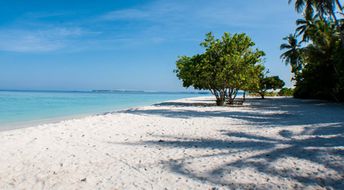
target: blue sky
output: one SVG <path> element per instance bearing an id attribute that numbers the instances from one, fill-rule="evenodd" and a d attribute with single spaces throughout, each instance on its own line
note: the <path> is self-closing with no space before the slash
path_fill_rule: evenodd
<path id="1" fill-rule="evenodd" d="M 290 69 L 282 63 L 279 57 L 281 53 L 279 49 L 283 37 L 294 31 L 296 16 L 292 6 L 288 5 L 287 0 L 218 0 L 214 1 L 202 0 L 161 0 L 157 1 L 131 0 L 99 0 L 95 1 L 77 0 L 34 0 L 30 1 L 18 0 L 2 0 L 0 4 L 0 89 L 70 90 L 113 89 L 154 90 L 175 91 L 185 90 L 173 72 L 177 57 L 181 55 L 192 55 L 203 51 L 199 45 L 207 32 L 213 32 L 218 38 L 225 32 L 235 33 L 242 32 L 249 34 L 256 43 L 257 47 L 267 52 L 265 64 L 273 75 L 279 75 L 290 87 Z"/>

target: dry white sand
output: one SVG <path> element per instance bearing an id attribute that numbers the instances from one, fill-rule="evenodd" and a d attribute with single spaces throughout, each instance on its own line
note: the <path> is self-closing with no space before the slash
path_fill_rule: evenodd
<path id="1" fill-rule="evenodd" d="M 282 98 L 259 100 L 250 99 L 241 107 L 227 107 L 201 106 L 209 103 L 209 98 L 199 98 L 187 99 L 151 106 L 137 108 L 105 115 L 93 116 L 34 127 L 0 132 L 0 189 L 173 189 L 344 189 L 344 106 L 338 104 Z"/>

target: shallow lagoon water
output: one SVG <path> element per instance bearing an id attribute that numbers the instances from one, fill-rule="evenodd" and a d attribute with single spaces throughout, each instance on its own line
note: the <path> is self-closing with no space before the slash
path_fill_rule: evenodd
<path id="1" fill-rule="evenodd" d="M 160 102 L 170 100 L 191 97 L 200 96 L 200 94 L 176 93 L 158 93 L 136 92 L 113 92 L 109 93 L 89 92 L 49 92 L 27 91 L 0 91 L 0 128 L 14 128 L 20 125 L 24 125 L 30 123 L 43 123 L 47 121 L 57 120 L 65 118 L 70 118 L 74 116 L 81 116 L 94 114 L 98 114 L 139 106 L 149 105 Z"/>

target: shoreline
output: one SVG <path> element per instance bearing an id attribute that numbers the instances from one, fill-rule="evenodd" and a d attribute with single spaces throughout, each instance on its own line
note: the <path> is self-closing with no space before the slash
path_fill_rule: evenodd
<path id="1" fill-rule="evenodd" d="M 44 125 L 57 124 L 64 121 L 80 119 L 102 115 L 110 114 L 114 113 L 128 110 L 147 106 L 150 106 L 167 102 L 174 101 L 182 100 L 192 98 L 211 97 L 209 96 L 197 96 L 195 97 L 184 98 L 178 99 L 173 99 L 164 101 L 156 102 L 152 104 L 136 106 L 131 107 L 114 109 L 115 110 L 99 113 L 93 113 L 91 114 L 89 113 L 72 115 L 47 119 L 34 120 L 28 121 L 16 122 L 3 125 L 0 125 L 0 132 L 5 131 L 16 130 L 25 128 L 38 127 Z"/>
<path id="2" fill-rule="evenodd" d="M 15 123 L 11 126 L 8 126 L 8 124 L 2 125 L 0 125 L 0 133 L 3 132 L 7 131 L 18 130 L 28 128 L 34 128 L 49 125 L 55 125 L 63 122 L 76 120 L 85 119 L 83 118 L 102 116 L 109 114 L 115 114 L 113 113 L 123 112 L 134 109 L 137 109 L 149 106 L 154 106 L 170 102 L 185 101 L 189 99 L 200 99 L 198 98 L 214 99 L 214 97 L 212 96 L 198 96 L 194 97 L 190 97 L 186 98 L 174 99 L 163 101 L 157 102 L 147 105 L 143 105 L 124 108 L 120 108 L 110 111 L 98 113 L 88 114 L 90 113 L 73 115 L 68 116 L 55 118 L 30 121 L 26 121 Z M 320 103 L 331 104 L 339 106 L 344 106 L 344 104 L 335 102 L 322 100 L 312 99 L 299 99 L 299 100 L 307 102 L 313 102 Z M 265 100 L 278 99 L 296 99 L 291 96 L 267 96 L 263 101 Z M 260 97 L 252 96 L 246 96 L 247 99 L 256 99 L 261 100 Z M 218 106 L 214 105 L 212 106 L 216 107 Z"/>
<path id="3" fill-rule="evenodd" d="M 106 114 L 91 116 L 28 128 L 0 132 L 0 189 L 165 189 L 234 189 L 344 189 L 344 107 L 329 103 L 304 101 L 290 98 L 248 99 L 246 105 L 238 107 L 223 107 L 213 106 L 213 97 L 199 97 L 165 101 L 148 106 L 136 107 Z"/>

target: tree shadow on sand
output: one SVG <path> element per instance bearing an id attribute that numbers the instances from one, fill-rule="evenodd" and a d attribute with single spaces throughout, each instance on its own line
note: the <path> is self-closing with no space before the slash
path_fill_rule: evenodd
<path id="1" fill-rule="evenodd" d="M 144 110 L 130 110 L 126 112 L 132 114 L 159 115 L 165 117 L 178 118 L 223 117 L 239 119 L 258 127 L 281 127 L 297 125 L 306 125 L 301 133 L 295 134 L 286 128 L 279 131 L 279 135 L 275 137 L 266 137 L 261 135 L 225 130 L 217 131 L 224 137 L 220 139 L 196 139 L 180 137 L 160 136 L 163 140 L 138 142 L 130 145 L 152 145 L 162 147 L 168 147 L 184 149 L 200 149 L 219 150 L 220 152 L 198 156 L 193 156 L 175 160 L 160 161 L 173 172 L 195 180 L 204 181 L 217 186 L 222 186 L 233 189 L 302 189 L 309 187 L 340 189 L 344 189 L 344 109 L 342 105 L 313 101 L 287 100 L 276 100 L 269 102 L 269 100 L 261 103 L 257 102 L 252 103 L 253 112 L 225 111 L 199 111 L 187 109 L 172 110 L 166 109 Z M 211 162 L 211 158 L 220 157 L 225 159 L 214 168 L 204 171 L 190 170 L 189 165 L 204 159 Z M 253 170 L 257 176 L 248 177 L 249 183 L 240 183 L 232 177 L 246 177 L 248 176 L 239 176 L 243 170 Z M 283 163 L 286 158 L 294 162 L 290 167 L 275 168 L 273 163 Z M 251 154 L 227 162 L 225 158 L 231 158 L 238 152 L 247 152 Z M 269 181 L 274 179 L 292 182 L 292 187 L 282 183 L 277 184 Z M 302 171 L 302 164 L 307 164 L 312 167 Z M 267 180 L 264 182 L 253 181 L 257 178 Z M 271 115 L 271 110 L 280 112 Z M 338 116 L 335 112 L 343 113 L 341 117 Z"/>
<path id="2" fill-rule="evenodd" d="M 246 121 L 249 126 L 250 123 L 256 126 L 263 125 L 264 127 L 269 126 L 283 126 L 300 125 L 338 123 L 344 124 L 344 107 L 343 105 L 319 101 L 309 100 L 279 99 L 267 99 L 263 100 L 255 99 L 249 99 L 247 103 L 250 109 L 243 111 L 233 111 L 231 107 L 223 107 L 221 111 L 199 111 L 195 109 L 189 109 L 190 107 L 194 107 L 198 103 L 170 102 L 162 103 L 157 105 L 162 106 L 160 110 L 159 107 L 156 109 L 132 109 L 124 111 L 126 113 L 141 115 L 158 115 L 164 117 L 185 119 L 198 118 L 212 118 L 221 117 L 237 119 Z M 172 106 L 179 107 L 179 109 L 170 109 L 164 106 Z M 338 112 L 343 114 L 332 114 Z"/>
<path id="3" fill-rule="evenodd" d="M 269 178 L 277 178 L 281 181 L 286 180 L 291 181 L 293 185 L 292 189 L 302 189 L 308 186 L 338 189 L 344 189 L 344 153 L 343 149 L 336 149 L 335 147 L 344 147 L 344 132 L 343 127 L 339 130 L 339 126 L 328 126 L 319 128 L 311 133 L 304 131 L 304 133 L 311 134 L 318 134 L 321 136 L 314 136 L 306 139 L 300 140 L 293 139 L 291 135 L 290 139 L 282 140 L 244 133 L 234 133 L 226 131 L 219 131 L 225 136 L 236 137 L 241 140 L 198 139 L 184 138 L 167 136 L 167 140 L 147 141 L 129 145 L 145 145 L 185 149 L 197 149 L 220 150 L 221 153 L 208 154 L 200 156 L 193 156 L 175 160 L 160 160 L 170 171 L 195 180 L 208 182 L 217 186 L 222 186 L 233 189 L 262 189 L 289 188 L 283 184 L 269 184 Z M 250 156 L 243 156 L 233 161 L 222 162 L 214 168 L 205 171 L 190 170 L 189 163 L 195 164 L 203 159 L 211 161 L 214 157 L 228 158 L 233 156 L 239 152 L 257 152 Z M 251 183 L 237 183 L 236 180 L 226 179 L 226 175 L 232 171 L 240 171 L 245 169 L 254 170 L 258 177 L 267 181 L 263 183 L 255 182 L 253 178 Z M 293 162 L 303 161 L 300 163 L 296 163 L 294 167 L 285 168 L 284 169 L 274 167 L 270 164 L 289 158 L 293 158 Z M 321 170 L 302 171 L 302 162 L 306 162 L 312 166 L 320 166 Z M 329 132 L 328 128 L 334 128 L 333 133 Z M 238 172 L 234 175 L 244 175 L 246 174 Z M 166 136 L 160 136 L 160 138 L 166 138 Z"/>

